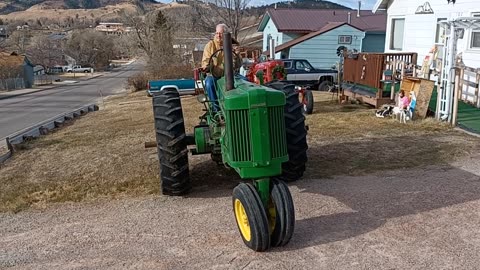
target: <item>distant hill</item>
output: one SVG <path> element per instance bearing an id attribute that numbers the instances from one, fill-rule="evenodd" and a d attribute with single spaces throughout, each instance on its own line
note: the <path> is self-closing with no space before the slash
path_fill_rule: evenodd
<path id="1" fill-rule="evenodd" d="M 0 15 L 5 15 L 13 12 L 24 11 L 33 7 L 36 6 L 42 9 L 95 9 L 105 7 L 108 5 L 115 5 L 128 3 L 129 4 L 137 4 L 141 2 L 143 4 L 157 4 L 156 0 L 3 0 L 0 4 Z M 323 0 L 297 0 L 293 1 L 284 1 L 268 5 L 251 7 L 246 10 L 253 15 L 261 15 L 269 8 L 274 8 L 275 4 L 279 8 L 302 8 L 325 9 L 350 9 L 342 5 Z M 188 4 L 189 0 L 184 1 L 180 0 L 175 1 L 178 3 Z M 208 2 L 212 3 L 213 1 L 205 0 L 202 2 Z"/>
<path id="2" fill-rule="evenodd" d="M 272 9 L 276 7 L 279 8 L 297 8 L 320 9 L 351 9 L 347 7 L 339 4 L 338 4 L 323 0 L 296 0 L 292 1 L 283 1 L 267 5 L 252 7 L 248 9 L 252 12 L 258 15 L 261 15 L 265 13 L 267 9 Z"/>
<path id="3" fill-rule="evenodd" d="M 214 0 L 178 0 L 168 4 L 164 4 L 150 0 L 0 0 L 0 19 L 7 24 L 17 25 L 26 23 L 33 29 L 68 29 L 93 27 L 100 22 L 122 22 L 121 13 L 126 12 L 132 12 L 138 7 L 145 11 L 162 10 L 175 26 L 178 34 L 185 37 L 197 36 L 201 32 L 210 33 L 217 22 L 222 20 L 216 12 L 222 8 L 213 4 Z M 279 2 L 275 5 L 279 8 L 338 9 L 348 9 L 347 7 L 324 0 L 296 0 Z M 274 8 L 275 4 L 251 7 L 246 9 L 242 19 L 242 27 L 258 24 L 267 9 Z M 203 14 L 203 19 L 198 18 L 198 14 Z"/>
<path id="4" fill-rule="evenodd" d="M 115 5 L 125 3 L 134 3 L 139 0 L 3 0 L 0 4 L 0 15 L 7 14 L 18 11 L 23 11 L 28 9 L 36 5 L 41 4 L 43 8 L 53 9 L 57 8 L 62 9 L 94 9 L 107 6 L 108 5 Z M 142 0 L 143 3 L 157 3 L 153 0 Z"/>

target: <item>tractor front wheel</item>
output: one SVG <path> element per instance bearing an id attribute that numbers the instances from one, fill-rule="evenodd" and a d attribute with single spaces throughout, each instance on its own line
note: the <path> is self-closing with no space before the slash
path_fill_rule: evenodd
<path id="1" fill-rule="evenodd" d="M 233 205 L 234 213 L 238 229 L 246 246 L 255 251 L 266 251 L 270 246 L 269 225 L 265 209 L 259 196 L 253 185 L 246 183 L 241 183 L 233 189 Z"/>
<path id="2" fill-rule="evenodd" d="M 288 187 L 283 181 L 274 179 L 271 181 L 272 185 L 269 204 L 268 208 L 270 229 L 271 231 L 270 242 L 272 247 L 278 247 L 286 245 L 290 240 L 294 232 L 295 220 L 294 206 L 292 197 Z"/>
<path id="3" fill-rule="evenodd" d="M 188 153 L 183 114 L 179 93 L 175 88 L 168 88 L 161 91 L 153 97 L 154 124 L 156 133 L 158 156 L 160 162 L 161 190 L 164 195 L 184 195 L 191 189 L 189 174 Z"/>

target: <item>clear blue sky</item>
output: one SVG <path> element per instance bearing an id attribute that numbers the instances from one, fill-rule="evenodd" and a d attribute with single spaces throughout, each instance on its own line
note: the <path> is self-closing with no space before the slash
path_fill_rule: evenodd
<path id="1" fill-rule="evenodd" d="M 356 8 L 358 5 L 358 0 L 327 0 L 334 3 L 336 3 L 341 4 L 348 7 L 352 8 Z M 276 0 L 251 0 L 251 1 L 250 5 L 255 6 L 268 4 L 278 2 L 280 1 Z M 362 9 L 372 9 L 374 4 L 375 4 L 376 0 L 362 0 Z M 173 1 L 171 0 L 155 0 L 155 1 L 165 3 L 169 3 Z"/>

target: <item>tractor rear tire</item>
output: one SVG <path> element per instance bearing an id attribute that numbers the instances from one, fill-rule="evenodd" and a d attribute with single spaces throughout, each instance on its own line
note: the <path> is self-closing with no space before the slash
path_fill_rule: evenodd
<path id="1" fill-rule="evenodd" d="M 189 173 L 188 152 L 182 108 L 179 93 L 175 88 L 168 88 L 153 96 L 154 123 L 156 134 L 158 156 L 160 163 L 161 191 L 163 195 L 180 196 L 189 192 L 191 188 Z"/>
<path id="2" fill-rule="evenodd" d="M 302 177 L 306 168 L 308 144 L 307 143 L 307 129 L 305 125 L 305 117 L 303 113 L 303 105 L 299 100 L 299 95 L 295 90 L 295 85 L 283 83 L 273 83 L 265 85 L 268 87 L 283 91 L 286 97 L 286 103 L 284 109 L 287 144 L 289 160 L 282 164 L 282 175 L 278 176 L 277 178 L 283 181 L 288 182 L 296 181 Z"/>
<path id="3" fill-rule="evenodd" d="M 305 105 L 304 103 L 304 108 L 303 108 L 305 113 L 308 114 L 312 114 L 313 112 L 314 103 L 314 99 L 313 94 L 311 90 L 305 90 L 304 95 L 305 95 L 303 98 L 306 103 Z"/>

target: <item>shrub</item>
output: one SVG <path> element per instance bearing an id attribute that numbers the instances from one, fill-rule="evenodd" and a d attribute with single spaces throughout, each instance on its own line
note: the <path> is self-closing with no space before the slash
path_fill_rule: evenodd
<path id="1" fill-rule="evenodd" d="M 152 77 L 156 79 L 173 79 L 188 78 L 192 78 L 193 76 L 193 69 L 191 65 L 185 64 L 170 64 L 172 65 L 157 66 L 150 69 L 151 71 Z"/>
<path id="2" fill-rule="evenodd" d="M 146 89 L 149 78 L 149 76 L 148 74 L 144 72 L 139 72 L 141 73 L 137 73 L 127 79 L 127 85 L 131 92 L 135 92 L 139 91 L 144 90 Z"/>

